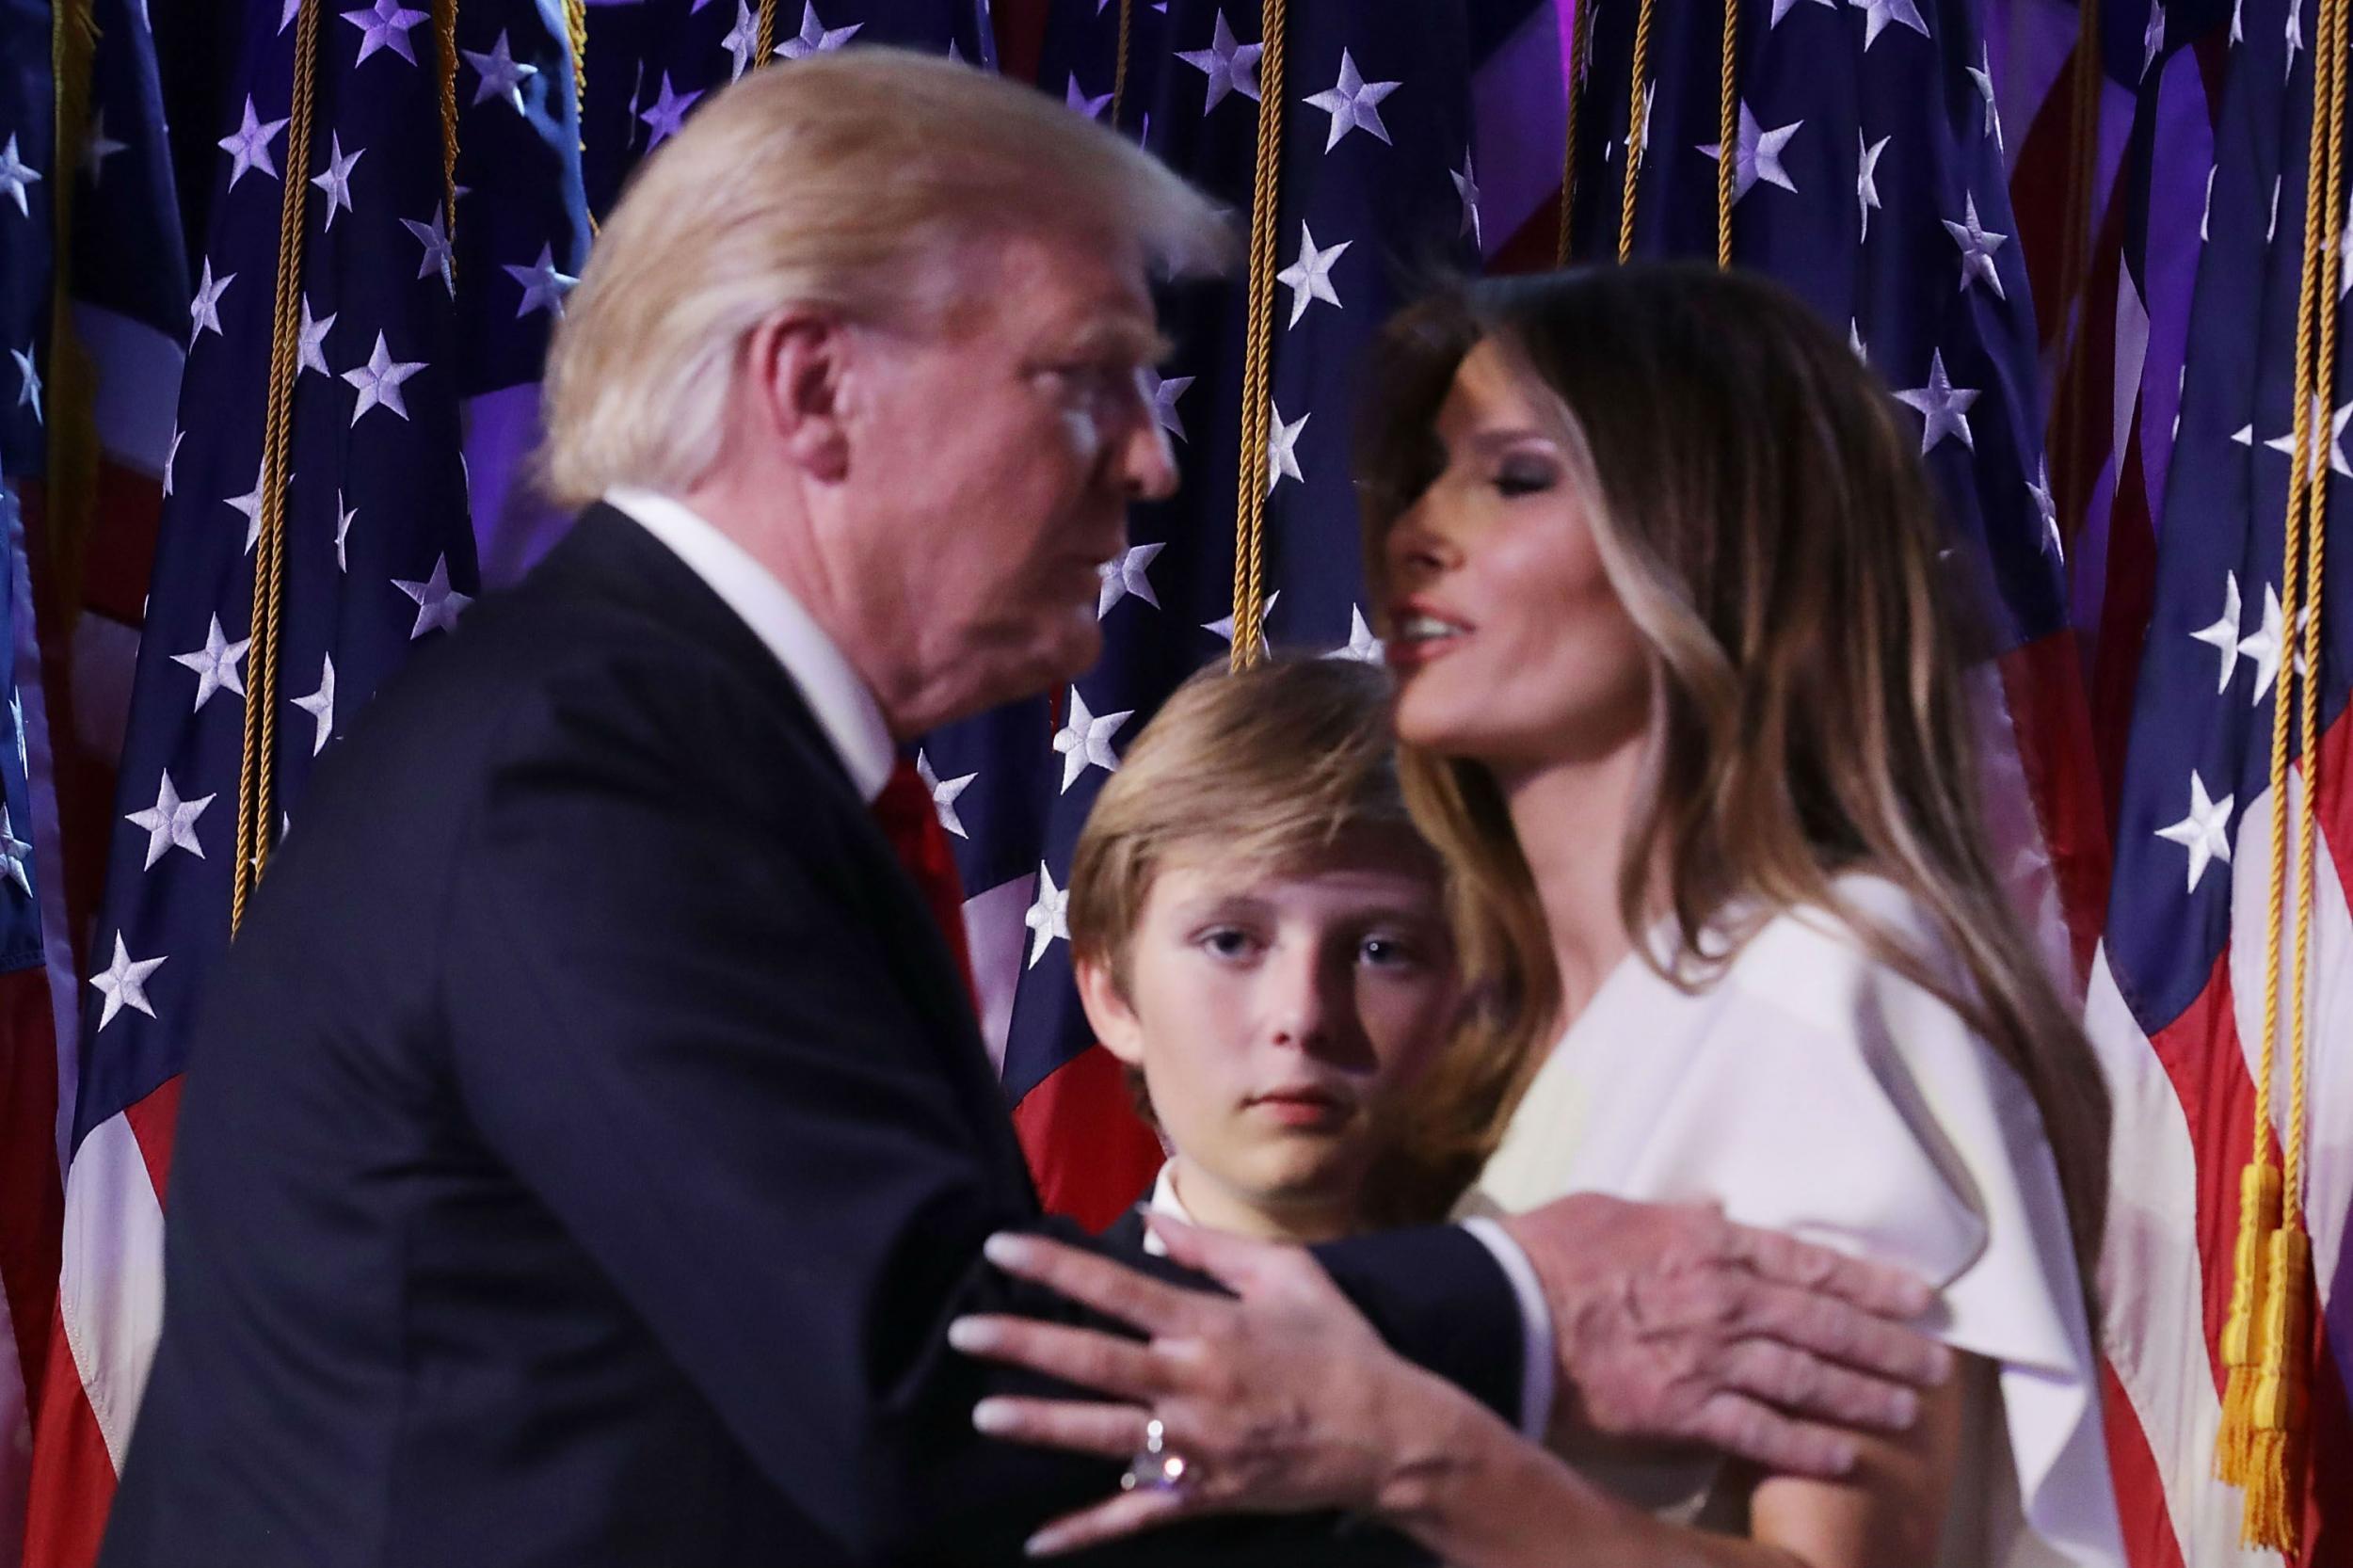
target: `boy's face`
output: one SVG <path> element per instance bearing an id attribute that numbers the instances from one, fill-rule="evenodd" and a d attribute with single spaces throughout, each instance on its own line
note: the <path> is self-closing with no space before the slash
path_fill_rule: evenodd
<path id="1" fill-rule="evenodd" d="M 1258 1234 L 1337 1234 L 1353 1226 L 1359 1188 L 1372 1154 L 1374 1107 L 1424 1065 L 1453 1022 L 1459 987 L 1435 872 L 1425 849 L 1378 840 L 1339 845 L 1317 864 L 1287 872 L 1211 852 L 1174 857 L 1156 875 L 1129 943 L 1125 995 L 1102 964 L 1080 963 L 1080 991 L 1098 1037 L 1114 1055 L 1144 1071 L 1155 1113 L 1176 1155 L 1179 1193 L 1201 1224 Z"/>

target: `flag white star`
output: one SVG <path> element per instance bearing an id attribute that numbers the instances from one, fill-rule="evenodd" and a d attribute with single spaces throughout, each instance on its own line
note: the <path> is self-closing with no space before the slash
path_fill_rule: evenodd
<path id="1" fill-rule="evenodd" d="M 1260 96 L 1257 76 L 1262 44 L 1239 44 L 1221 8 L 1214 13 L 1211 43 L 1206 50 L 1178 52 L 1176 58 L 1203 72 L 1207 77 L 1204 115 L 1210 113 L 1228 93 L 1240 93 L 1256 102 Z"/>
<path id="2" fill-rule="evenodd" d="M 1893 137 L 1883 136 L 1876 145 L 1869 144 L 1858 128 L 1859 166 L 1857 189 L 1860 221 L 1859 241 L 1867 241 L 1869 212 L 1880 208 L 1881 204 L 1875 182 L 1876 164 Z"/>
<path id="3" fill-rule="evenodd" d="M 1096 96 L 1085 93 L 1078 85 L 1074 73 L 1066 77 L 1065 93 L 1065 106 L 1090 120 L 1099 119 L 1105 109 L 1111 106 L 1114 94 L 1111 93 Z"/>
<path id="4" fill-rule="evenodd" d="M 757 50 L 758 19 L 746 0 L 738 0 L 738 9 L 733 28 L 721 39 L 721 45 L 730 56 L 730 81 L 741 80 Z"/>
<path id="5" fill-rule="evenodd" d="M 428 223 L 403 218 L 398 221 L 423 245 L 424 252 L 417 277 L 423 279 L 439 273 L 453 298 L 455 295 L 453 249 L 446 227 L 444 207 L 438 203 Z"/>
<path id="6" fill-rule="evenodd" d="M 1101 577 L 1101 586 L 1098 600 L 1098 621 L 1126 596 L 1132 595 L 1157 609 L 1160 607 L 1147 575 L 1150 563 L 1166 548 L 1163 542 L 1130 545 L 1119 556 L 1098 568 Z"/>
<path id="7" fill-rule="evenodd" d="M 1064 758 L 1061 792 L 1065 793 L 1090 764 L 1115 773 L 1120 762 L 1111 741 L 1132 714 L 1132 710 L 1101 715 L 1092 715 L 1076 685 L 1070 688 L 1068 713 L 1065 723 L 1053 738 L 1053 749 Z"/>
<path id="8" fill-rule="evenodd" d="M 245 101 L 241 123 L 237 131 L 218 140 L 216 145 L 231 154 L 232 161 L 228 186 L 232 191 L 246 172 L 256 169 L 274 178 L 280 175 L 270 153 L 269 144 L 288 122 L 285 119 L 264 122 L 258 120 L 251 96 L 248 95 Z"/>
<path id="9" fill-rule="evenodd" d="M 413 66 L 417 63 L 408 31 L 427 19 L 427 13 L 401 6 L 397 0 L 377 0 L 373 7 L 340 13 L 343 19 L 360 29 L 361 39 L 356 63 L 362 63 L 378 50 L 389 50 Z"/>
<path id="10" fill-rule="evenodd" d="M 335 544 L 339 571 L 347 571 L 346 543 L 349 531 L 356 520 L 357 508 L 344 508 L 344 491 L 339 488 L 337 494 L 337 512 L 338 520 L 335 539 Z"/>
<path id="11" fill-rule="evenodd" d="M 349 184 L 351 171 L 365 152 L 364 148 L 356 150 L 346 157 L 341 152 L 339 134 L 330 134 L 330 159 L 325 172 L 312 178 L 311 184 L 326 192 L 328 203 L 324 228 L 330 232 L 336 210 L 352 210 Z"/>
<path id="12" fill-rule="evenodd" d="M 1267 484 L 1270 495 L 1286 477 L 1304 482 L 1304 476 L 1296 451 L 1297 442 L 1313 413 L 1304 415 L 1295 422 L 1285 422 L 1276 408 L 1271 408 L 1269 434 Z"/>
<path id="13" fill-rule="evenodd" d="M 2201 212 L 2200 233 L 2201 244 L 2210 241 L 2209 231 L 2216 174 L 2218 170 L 2218 167 L 2209 168 Z"/>
<path id="14" fill-rule="evenodd" d="M 11 133 L 4 147 L 0 147 L 0 195 L 11 199 L 18 207 L 21 216 L 29 217 L 28 186 L 42 180 L 42 175 L 23 161 L 19 152 L 18 136 Z"/>
<path id="15" fill-rule="evenodd" d="M 190 305 L 193 328 L 190 342 L 191 352 L 196 342 L 208 329 L 219 335 L 223 331 L 218 313 L 219 300 L 237 275 L 230 272 L 215 280 L 208 257 L 202 263 L 202 275 Z"/>
<path id="16" fill-rule="evenodd" d="M 15 362 L 19 377 L 19 392 L 15 407 L 22 408 L 29 406 L 37 424 L 45 423 L 41 400 L 42 383 L 38 374 L 32 344 L 24 350 L 8 350 L 10 357 Z"/>
<path id="17" fill-rule="evenodd" d="M 2189 854 L 2185 890 L 2194 894 L 2210 862 L 2218 860 L 2227 865 L 2233 856 L 2228 824 L 2234 807 L 2234 796 L 2227 793 L 2217 801 L 2210 799 L 2200 775 L 2193 769 L 2191 780 L 2191 802 L 2187 817 L 2175 824 L 2156 830 L 2156 837 L 2184 846 Z"/>
<path id="18" fill-rule="evenodd" d="M 2276 585 L 2266 584 L 2265 604 L 2260 630 L 2239 641 L 2238 652 L 2255 662 L 2256 680 L 2250 702 L 2259 706 L 2271 690 L 2281 665 L 2284 642 L 2284 612 Z M 2310 606 L 2299 607 L 2297 624 L 2298 646 L 2292 667 L 2300 678 L 2306 669 L 2300 648 L 2300 636 L 2310 618 Z"/>
<path id="19" fill-rule="evenodd" d="M 12 689 L 9 697 L 10 723 L 21 774 L 29 774 L 28 741 L 22 705 L 21 690 Z M 5 807 L 0 807 L 0 812 L 5 812 Z"/>
<path id="20" fill-rule="evenodd" d="M 313 756 L 322 751 L 331 733 L 334 720 L 335 679 L 331 654 L 324 656 L 321 683 L 314 693 L 294 699 L 295 706 L 312 715 L 315 723 Z"/>
<path id="21" fill-rule="evenodd" d="M 1328 154 L 1351 131 L 1362 128 L 1385 145 L 1392 141 L 1379 115 L 1378 105 L 1402 84 L 1396 81 L 1367 83 L 1361 76 L 1350 52 L 1344 48 L 1338 79 L 1334 88 L 1309 96 L 1305 102 L 1331 116 L 1325 151 Z"/>
<path id="22" fill-rule="evenodd" d="M 261 515 L 264 493 L 265 465 L 257 466 L 257 477 L 252 488 L 241 496 L 225 499 L 225 504 L 247 519 L 247 531 L 244 549 L 249 552 L 255 546 L 261 527 Z"/>
<path id="23" fill-rule="evenodd" d="M 1925 38 L 1929 36 L 1928 26 L 1913 0 L 1849 0 L 1849 4 L 1866 12 L 1865 54 L 1891 23 L 1899 24 L 1915 31 Z"/>
<path id="24" fill-rule="evenodd" d="M 978 776 L 976 773 L 943 781 L 933 769 L 924 752 L 920 748 L 915 765 L 919 777 L 930 792 L 935 811 L 943 829 L 960 838 L 970 838 L 955 809 L 955 802 Z"/>
<path id="25" fill-rule="evenodd" d="M 559 318 L 563 315 L 563 298 L 578 281 L 577 278 L 561 272 L 552 264 L 552 245 L 544 243 L 539 257 L 530 265 L 503 264 L 503 269 L 521 287 L 522 296 L 516 312 L 516 318 L 520 319 L 535 311 L 543 310 Z"/>
<path id="26" fill-rule="evenodd" d="M 175 847 L 190 852 L 200 859 L 204 857 L 194 827 L 198 819 L 216 797 L 212 795 L 183 801 L 168 771 L 163 774 L 154 807 L 126 815 L 125 821 L 150 833 L 143 870 L 152 869 L 163 856 Z"/>
<path id="27" fill-rule="evenodd" d="M 2217 695 L 2227 690 L 2240 655 L 2241 594 L 2234 571 L 2226 571 L 2226 586 L 2222 613 L 2214 623 L 2189 634 L 2195 639 L 2216 648 L 2221 656 L 2217 687 Z"/>
<path id="28" fill-rule="evenodd" d="M 1186 433 L 1176 403 L 1195 380 L 1193 376 L 1162 377 L 1153 367 L 1145 366 L 1142 371 L 1146 394 L 1153 406 L 1156 422 L 1177 440 L 1186 440 Z"/>
<path id="29" fill-rule="evenodd" d="M 142 961 L 130 958 L 121 935 L 116 932 L 113 959 L 108 968 L 92 977 L 88 983 L 105 998 L 99 1025 L 101 1031 L 112 1022 L 123 1008 L 128 1007 L 152 1018 L 156 1016 L 143 987 L 149 977 L 167 961 L 163 956 Z"/>
<path id="30" fill-rule="evenodd" d="M 1350 659 L 1377 665 L 1383 664 L 1385 657 L 1384 644 L 1373 633 L 1359 606 L 1353 605 L 1350 635 L 1346 644 L 1328 652 L 1323 657 Z"/>
<path id="31" fill-rule="evenodd" d="M 94 188 L 102 184 L 104 161 L 127 149 L 128 143 L 109 137 L 104 130 L 104 111 L 103 105 L 94 116 L 82 150 L 81 164 L 83 171 Z"/>
<path id="32" fill-rule="evenodd" d="M 2008 234 L 1993 232 L 1984 229 L 1975 209 L 1974 193 L 1965 195 L 1965 221 L 1941 220 L 1961 251 L 1961 269 L 1960 290 L 1965 293 L 1974 280 L 1982 280 L 1992 288 L 1997 298 L 2007 300 L 1993 254 L 2009 238 Z"/>
<path id="33" fill-rule="evenodd" d="M 1260 617 L 1259 651 L 1262 657 L 1270 650 L 1270 643 L 1265 629 L 1271 622 L 1281 595 L 1279 590 L 1268 597 L 1261 609 Z M 1230 615 L 1214 622 L 1203 624 L 1202 629 L 1216 635 L 1230 647 L 1235 634 L 1235 617 Z"/>
<path id="34" fill-rule="evenodd" d="M 702 94 L 700 90 L 679 94 L 674 89 L 667 71 L 661 74 L 657 99 L 636 117 L 649 128 L 648 152 L 678 133 L 688 111 Z"/>
<path id="35" fill-rule="evenodd" d="M 2228 39 L 2230 45 L 2237 45 L 2244 40 L 2243 22 L 2243 8 L 2244 0 L 2234 0 Z"/>
<path id="36" fill-rule="evenodd" d="M 340 312 L 331 313 L 324 318 L 314 318 L 306 295 L 300 301 L 300 321 L 298 330 L 298 375 L 304 371 L 313 371 L 329 376 L 333 375 L 324 357 L 323 346 L 325 337 L 332 328 Z"/>
<path id="37" fill-rule="evenodd" d="M 1301 248 L 1295 262 L 1277 274 L 1277 281 L 1293 291 L 1292 311 L 1289 326 L 1295 328 L 1312 302 L 1320 299 L 1343 309 L 1330 278 L 1332 268 L 1353 242 L 1342 242 L 1329 248 L 1318 249 L 1307 225 L 1303 220 Z"/>
<path id="38" fill-rule="evenodd" d="M 2311 418 L 2306 482 L 2317 481 L 2324 461 L 2337 475 L 2353 477 L 2353 466 L 2348 465 L 2344 440 L 2348 421 L 2353 419 L 2353 402 L 2337 409 L 2333 415 L 2329 414 L 2324 404 L 2315 399 Z M 2292 426 L 2280 437 L 2265 441 L 2265 447 L 2287 456 L 2293 460 L 2295 446 L 2295 432 Z M 2319 435 L 2322 423 L 2330 425 L 2325 443 Z"/>
<path id="39" fill-rule="evenodd" d="M 22 896 L 29 899 L 32 895 L 30 873 L 33 845 L 14 836 L 6 805 L 0 803 L 0 878 L 14 886 Z"/>
<path id="40" fill-rule="evenodd" d="M 231 643 L 226 640 L 217 615 L 211 617 L 204 648 L 188 653 L 173 656 L 173 661 L 196 673 L 199 682 L 191 712 L 199 712 L 216 691 L 224 688 L 242 697 L 246 693 L 239 665 L 249 647 L 249 639 Z"/>
<path id="41" fill-rule="evenodd" d="M 172 433 L 162 473 L 161 493 L 168 498 L 173 493 L 174 471 L 177 454 L 185 433 L 176 427 Z"/>
<path id="42" fill-rule="evenodd" d="M 445 556 L 438 556 L 428 579 L 419 582 L 393 580 L 393 585 L 418 604 L 418 613 L 409 636 L 412 641 L 436 630 L 456 631 L 459 615 L 473 601 L 470 596 L 454 591 L 450 584 Z"/>
<path id="43" fill-rule="evenodd" d="M 519 115 L 526 112 L 521 89 L 523 84 L 539 73 L 536 65 L 515 60 L 511 55 L 508 31 L 503 27 L 490 52 L 460 51 L 461 55 L 475 70 L 480 79 L 473 104 L 478 106 L 495 98 L 506 100 Z"/>
<path id="44" fill-rule="evenodd" d="M 1476 178 L 1471 148 L 1465 147 L 1464 168 L 1459 171 L 1449 171 L 1462 207 L 1461 224 L 1457 237 L 1469 236 L 1475 248 L 1484 246 L 1480 208 L 1481 193 Z"/>
<path id="45" fill-rule="evenodd" d="M 1769 24 L 1769 31 L 1776 28 L 1796 4 L 1796 0 L 1774 0 Z M 1815 0 L 1827 8 L 1835 9 L 1840 0 Z"/>
<path id="46" fill-rule="evenodd" d="M 2165 47 L 2167 29 L 2167 20 L 2162 0 L 2152 0 L 2143 36 L 2144 59 L 2140 77 L 2143 81 Z"/>
<path id="47" fill-rule="evenodd" d="M 1849 345 L 1857 360 L 1866 365 L 1870 362 L 1867 348 L 1859 329 L 1859 319 L 1850 316 Z"/>
<path id="48" fill-rule="evenodd" d="M 1978 89 L 1982 101 L 1980 135 L 1990 134 L 1996 142 L 1997 152 L 2005 152 L 2003 134 L 1990 60 L 1990 44 L 1981 44 L 1981 65 L 1965 69 Z"/>
<path id="49" fill-rule="evenodd" d="M 864 24 L 856 24 L 838 28 L 825 28 L 811 0 L 805 8 L 799 35 L 777 45 L 773 54 L 790 59 L 799 59 L 816 54 L 835 51 L 842 47 L 862 29 Z"/>
<path id="50" fill-rule="evenodd" d="M 1042 861 L 1039 868 L 1039 891 L 1024 916 L 1024 924 L 1033 936 L 1025 968 L 1032 968 L 1055 939 L 1068 940 L 1067 913 L 1068 892 L 1056 888 L 1048 866 Z"/>
<path id="51" fill-rule="evenodd" d="M 2297 55 L 2305 45 L 2301 30 L 2301 0 L 2289 0 L 2285 24 L 2286 55 L 2286 75 L 2292 77 Z"/>
<path id="52" fill-rule="evenodd" d="M 1764 131 L 1744 100 L 1739 106 L 1739 133 L 1736 152 L 1734 201 L 1736 205 L 1759 180 L 1796 194 L 1798 188 L 1782 165 L 1782 152 L 1804 121 L 1799 120 L 1770 131 Z M 1698 150 L 1712 160 L 1721 158 L 1721 144 L 1705 144 Z"/>
<path id="53" fill-rule="evenodd" d="M 1956 435 L 1974 452 L 1974 438 L 1965 414 L 1979 395 L 1979 390 L 1955 387 L 1942 363 L 1941 349 L 1933 351 L 1928 383 L 1920 388 L 1896 392 L 1897 398 L 1920 412 L 1925 420 L 1921 452 L 1925 456 L 1948 435 Z"/>
<path id="54" fill-rule="evenodd" d="M 2041 527 L 2044 550 L 2063 568 L 2065 564 L 2064 545 L 2059 527 L 2055 495 L 2050 485 L 2047 468 L 2047 457 L 2039 460 L 2038 479 L 2027 485 L 2029 496 L 2035 504 Z"/>
<path id="55" fill-rule="evenodd" d="M 351 422 L 354 426 L 366 412 L 379 405 L 407 421 L 408 417 L 401 390 L 404 383 L 427 365 L 424 361 L 401 362 L 393 360 L 388 350 L 384 333 L 380 330 L 367 363 L 344 373 L 342 378 L 359 391 Z"/>

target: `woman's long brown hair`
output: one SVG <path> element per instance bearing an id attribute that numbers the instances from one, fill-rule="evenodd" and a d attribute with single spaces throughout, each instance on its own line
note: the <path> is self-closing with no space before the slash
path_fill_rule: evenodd
<path id="1" fill-rule="evenodd" d="M 1559 407 L 1574 486 L 1583 489 L 1607 572 L 1656 660 L 1650 781 L 1620 856 L 1620 909 L 1640 952 L 1686 988 L 1706 984 L 1766 919 L 1801 905 L 1839 916 L 1878 959 L 1953 1006 L 2027 1085 L 2054 1148 L 2087 1290 L 2097 1256 L 2107 1167 L 2108 1097 L 2089 1046 L 1991 863 L 1962 633 L 1986 592 L 1950 544 L 1918 447 L 1881 385 L 1801 302 L 1766 280 L 1693 265 L 1639 264 L 1480 282 L 1444 293 L 1397 317 L 1377 346 L 1359 446 L 1369 576 L 1384 604 L 1387 532 L 1445 465 L 1434 424 L 1462 360 L 1478 343 L 1496 342 Z M 1460 940 L 1480 1010 L 1414 1098 L 1397 1165 L 1384 1175 L 1385 1208 L 1408 1213 L 1464 1188 L 1493 1151 L 1558 1026 L 1559 993 L 1544 916 L 1500 790 L 1482 765 L 1402 746 L 1400 766 L 1410 806 L 1454 872 Z M 1850 871 L 1884 876 L 1911 895 L 1962 973 L 1840 896 L 1835 878 Z M 1664 917 L 1675 942 L 1663 965 L 1643 937 Z"/>

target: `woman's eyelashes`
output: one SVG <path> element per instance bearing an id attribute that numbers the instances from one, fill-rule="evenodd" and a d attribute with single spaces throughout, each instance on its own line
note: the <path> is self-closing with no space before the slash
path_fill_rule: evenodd
<path id="1" fill-rule="evenodd" d="M 1550 464 L 1529 460 L 1506 461 L 1497 472 L 1492 482 L 1497 491 L 1508 499 L 1548 491 L 1557 482 L 1557 472 Z"/>

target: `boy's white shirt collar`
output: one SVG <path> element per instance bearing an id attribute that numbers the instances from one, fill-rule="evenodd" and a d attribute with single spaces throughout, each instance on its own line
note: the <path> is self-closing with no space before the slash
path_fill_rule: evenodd
<path id="1" fill-rule="evenodd" d="M 872 804 L 886 786 L 896 761 L 896 749 L 878 702 L 845 657 L 791 591 L 733 539 L 677 499 L 640 488 L 615 488 L 602 498 L 675 552 L 746 625 L 773 653 L 799 691 L 862 797 Z"/>
<path id="2" fill-rule="evenodd" d="M 1193 1221 L 1177 1195 L 1174 1176 L 1174 1160 L 1164 1162 L 1159 1173 L 1145 1207 L 1148 1212 L 1190 1224 Z M 1149 1256 L 1161 1256 L 1168 1255 L 1165 1243 L 1146 1225 L 1142 1245 Z"/>

